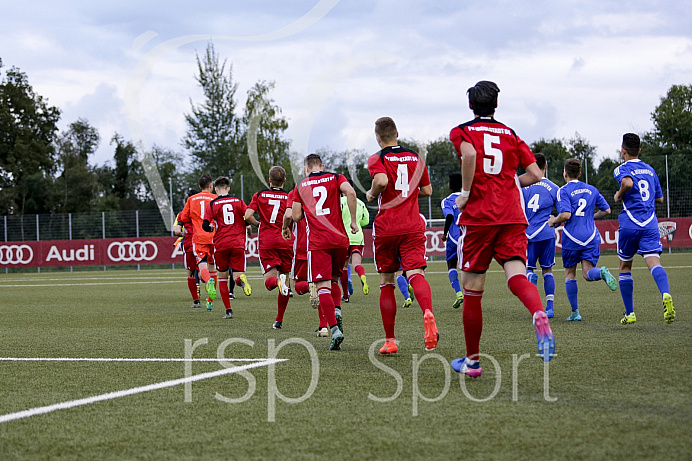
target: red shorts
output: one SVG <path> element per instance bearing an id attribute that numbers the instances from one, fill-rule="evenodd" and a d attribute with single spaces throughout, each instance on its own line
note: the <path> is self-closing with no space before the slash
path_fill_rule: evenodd
<path id="1" fill-rule="evenodd" d="M 194 271 L 198 270 L 197 264 L 197 260 L 194 252 L 190 251 L 186 251 L 185 254 L 184 262 L 185 268 L 186 269 L 190 271 Z"/>
<path id="2" fill-rule="evenodd" d="M 234 249 L 218 250 L 215 251 L 216 267 L 218 271 L 224 272 L 230 269 L 235 272 L 245 272 L 246 268 L 245 249 L 235 248 Z"/>
<path id="3" fill-rule="evenodd" d="M 526 262 L 527 246 L 526 225 L 520 224 L 512 224 L 508 225 L 488 226 L 460 226 L 461 233 L 458 245 L 458 261 L 462 271 L 478 273 L 486 273 L 493 258 L 501 265 L 508 260 L 516 259 Z"/>
<path id="4" fill-rule="evenodd" d="M 307 260 L 298 259 L 294 259 L 293 264 L 292 273 L 294 281 L 308 281 L 308 269 Z"/>
<path id="5" fill-rule="evenodd" d="M 292 264 L 293 252 L 291 249 L 267 249 L 265 250 L 259 249 L 259 256 L 260 266 L 263 274 L 270 270 L 272 268 L 277 266 L 279 273 L 283 274 L 290 273 Z"/>
<path id="6" fill-rule="evenodd" d="M 364 245 L 350 245 L 349 248 L 349 258 L 352 254 L 357 253 L 362 257 L 363 255 L 364 249 Z"/>
<path id="7" fill-rule="evenodd" d="M 197 263 L 198 264 L 205 261 L 209 264 L 214 264 L 214 248 L 212 244 L 199 244 L 193 243 L 193 251 L 196 257 Z"/>
<path id="8" fill-rule="evenodd" d="M 374 242 L 375 265 L 378 272 L 383 273 L 393 273 L 397 271 L 401 268 L 405 271 L 415 269 L 427 267 L 426 252 L 426 238 L 424 233 L 412 233 L 397 236 L 375 237 Z"/>
<path id="9" fill-rule="evenodd" d="M 308 281 L 315 282 L 335 279 L 339 277 L 343 269 L 345 263 L 348 258 L 348 248 L 333 248 L 331 249 L 325 249 L 308 251 Z"/>

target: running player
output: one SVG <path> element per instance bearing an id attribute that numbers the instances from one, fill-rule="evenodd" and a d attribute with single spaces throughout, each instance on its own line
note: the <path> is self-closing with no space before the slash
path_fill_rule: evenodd
<path id="1" fill-rule="evenodd" d="M 555 282 L 551 267 L 555 264 L 555 230 L 548 225 L 548 221 L 557 202 L 557 195 L 558 187 L 545 177 L 548 166 L 544 155 L 536 152 L 535 156 L 537 165 L 541 171 L 543 176 L 539 182 L 522 189 L 525 212 L 529 223 L 526 233 L 528 239 L 527 258 L 527 278 L 536 286 L 539 278 L 535 272 L 537 260 L 539 262 L 542 271 L 544 290 L 546 298 L 546 306 L 545 311 L 548 318 L 554 318 L 554 304 Z"/>
<path id="2" fill-rule="evenodd" d="M 286 212 L 288 197 L 288 192 L 283 189 L 286 179 L 285 169 L 277 165 L 269 169 L 269 188 L 258 192 L 253 196 L 245 214 L 245 218 L 249 223 L 258 227 L 258 243 L 260 266 L 264 276 L 265 287 L 270 291 L 278 287 L 279 291 L 277 299 L 277 315 L 273 324 L 272 329 L 281 329 L 284 315 L 289 299 L 289 284 L 287 277 L 291 269 L 293 253 L 293 241 L 282 238 L 282 219 Z M 258 212 L 259 222 L 253 215 Z"/>
<path id="3" fill-rule="evenodd" d="M 373 240 L 376 268 L 380 275 L 380 309 L 385 335 L 385 343 L 379 352 L 383 354 L 392 354 L 399 351 L 395 336 L 395 320 L 397 308 L 394 294 L 395 274 L 400 267 L 405 272 L 423 313 L 425 349 L 429 351 L 436 349 L 439 335 L 432 309 L 432 298 L 430 286 L 423 273 L 427 266 L 426 255 L 425 219 L 419 213 L 418 198 L 432 195 L 432 188 L 424 161 L 416 152 L 398 145 L 398 132 L 394 121 L 388 117 L 381 117 L 375 123 L 375 135 L 381 150 L 368 158 L 368 170 L 373 179 L 371 188 L 365 195 L 369 202 L 378 201 L 378 211 L 373 224 Z"/>
<path id="4" fill-rule="evenodd" d="M 361 266 L 364 247 L 364 235 L 361 227 L 369 224 L 369 212 L 364 202 L 357 198 L 357 222 L 359 231 L 355 234 L 349 234 L 349 255 L 351 263 L 361 282 L 363 294 L 366 295 L 370 292 L 363 266 Z M 348 260 L 346 266 L 342 272 L 341 277 L 341 283 L 343 291 L 342 301 L 349 302 L 350 296 L 349 283 Z M 346 229 L 350 228 L 351 219 L 349 210 L 347 204 L 347 197 L 341 196 L 342 218 Z M 349 179 L 349 183 L 353 186 L 353 182 Z"/>
<path id="5" fill-rule="evenodd" d="M 193 249 L 198 267 L 201 281 L 206 284 L 206 289 L 208 297 L 207 304 L 207 310 L 211 310 L 213 306 L 212 303 L 216 296 L 216 281 L 217 275 L 214 263 L 213 248 L 213 233 L 206 232 L 202 229 L 202 225 L 206 208 L 210 201 L 217 197 L 212 192 L 212 177 L 207 172 L 200 176 L 199 184 L 201 192 L 188 198 L 183 210 L 179 216 L 179 222 L 193 225 L 193 233 L 192 237 Z"/>
<path id="6" fill-rule="evenodd" d="M 345 193 L 351 217 L 351 233 L 358 232 L 356 213 L 356 193 L 343 175 L 324 171 L 324 166 L 319 155 L 310 153 L 305 160 L 305 171 L 307 176 L 296 185 L 294 201 L 292 207 L 292 219 L 298 223 L 304 216 L 307 222 L 308 260 L 308 280 L 315 283 L 319 298 L 319 308 L 323 311 L 331 331 L 331 339 L 330 350 L 339 350 L 344 338 L 343 330 L 338 322 L 336 306 L 340 305 L 340 292 L 338 281 L 341 272 L 348 257 L 349 242 L 341 215 L 340 195 Z"/>
<path id="7" fill-rule="evenodd" d="M 565 185 L 559 189 L 557 196 L 557 207 L 558 217 L 551 216 L 548 222 L 549 226 L 556 227 L 565 222 L 562 234 L 562 258 L 566 276 L 565 284 L 566 292 L 572 311 L 567 321 L 582 321 L 578 306 L 578 288 L 576 278 L 576 265 L 581 262 L 583 278 L 589 282 L 603 280 L 612 291 L 617 290 L 617 282 L 606 266 L 597 269 L 600 252 L 601 237 L 595 225 L 595 220 L 607 216 L 611 211 L 609 204 L 596 188 L 578 180 L 581 175 L 581 162 L 577 159 L 573 158 L 565 160 L 564 173 Z M 600 210 L 594 214 L 595 206 Z"/>
<path id="8" fill-rule="evenodd" d="M 198 270 L 196 258 L 193 249 L 192 245 L 193 227 L 191 222 L 185 223 L 180 222 L 180 212 L 176 218 L 176 223 L 173 230 L 175 235 L 180 237 L 176 243 L 181 245 L 184 255 L 184 264 L 187 274 L 187 285 L 193 300 L 192 308 L 200 308 L 198 277 L 196 275 Z M 187 193 L 188 198 L 198 193 L 196 189 L 189 189 Z"/>
<path id="9" fill-rule="evenodd" d="M 635 252 L 642 255 L 662 296 L 664 320 L 670 324 L 675 320 L 675 311 L 669 287 L 667 273 L 660 263 L 660 256 L 662 249 L 655 210 L 655 203 L 663 203 L 663 196 L 658 176 L 653 168 L 638 158 L 641 150 L 639 136 L 633 133 L 628 133 L 623 136 L 621 152 L 622 157 L 625 162 L 614 170 L 614 176 L 620 186 L 614 197 L 615 202 L 623 201 L 623 209 L 619 216 L 618 253 L 620 260 L 620 272 L 619 276 L 620 290 L 626 311 L 621 323 L 625 325 L 637 322 L 633 307 L 633 281 L 631 270 Z"/>
<path id="10" fill-rule="evenodd" d="M 445 224 L 442 239 L 446 247 L 446 258 L 448 269 L 448 277 L 452 287 L 455 291 L 456 297 L 452 307 L 456 309 L 462 306 L 464 296 L 459 281 L 457 268 L 458 262 L 458 242 L 460 235 L 460 231 L 457 223 L 459 215 L 459 211 L 456 204 L 456 199 L 459 195 L 462 187 L 461 175 L 459 172 L 449 173 L 449 187 L 451 194 L 441 201 L 441 205 L 445 219 Z"/>
<path id="11" fill-rule="evenodd" d="M 230 180 L 226 177 L 218 177 L 214 183 L 215 190 L 218 196 L 207 205 L 202 226 L 205 232 L 214 233 L 214 255 L 218 271 L 219 289 L 226 312 L 224 318 L 228 319 L 233 318 L 233 312 L 230 304 L 229 281 L 229 269 L 240 279 L 244 278 L 246 267 L 245 251 L 247 230 L 244 219 L 246 206 L 243 201 L 230 195 Z M 213 222 L 214 228 L 209 224 Z"/>
<path id="12" fill-rule="evenodd" d="M 494 119 L 499 89 L 494 82 L 481 81 L 467 91 L 469 107 L 474 113 L 475 119 L 451 129 L 450 138 L 461 161 L 462 177 L 462 189 L 456 203 L 461 213 L 458 223 L 460 227 L 459 260 L 464 290 L 463 321 L 467 355 L 451 363 L 455 371 L 477 378 L 482 372 L 479 360 L 479 346 L 483 322 L 481 301 L 484 289 L 486 273 L 493 258 L 503 267 L 509 289 L 531 313 L 538 342 L 539 355 L 546 361 L 550 360 L 554 351 L 554 338 L 537 289 L 526 277 L 525 263 L 527 243 L 525 231 L 528 224 L 522 208 L 520 186 L 527 186 L 540 180 L 541 174 L 531 150 L 510 128 Z M 517 170 L 520 166 L 527 172 L 517 178 Z"/>

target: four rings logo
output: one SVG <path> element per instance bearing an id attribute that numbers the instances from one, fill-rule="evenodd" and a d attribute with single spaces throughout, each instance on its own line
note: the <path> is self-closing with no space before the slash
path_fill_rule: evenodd
<path id="1" fill-rule="evenodd" d="M 25 244 L 20 245 L 0 245 L 0 264 L 27 264 L 31 262 L 33 258 L 33 251 L 31 247 Z"/>
<path id="2" fill-rule="evenodd" d="M 127 262 L 132 261 L 150 261 L 156 258 L 158 251 L 158 246 L 153 242 L 148 240 L 146 241 L 132 241 L 112 242 L 107 249 L 107 254 L 111 261 L 116 262 L 123 261 Z M 114 249 L 116 249 L 116 255 L 112 254 Z"/>

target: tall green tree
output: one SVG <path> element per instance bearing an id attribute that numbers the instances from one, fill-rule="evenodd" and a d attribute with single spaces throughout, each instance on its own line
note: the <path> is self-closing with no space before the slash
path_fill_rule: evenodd
<path id="1" fill-rule="evenodd" d="M 564 185 L 565 182 L 563 177 L 564 161 L 572 156 L 563 140 L 554 138 L 556 139 L 547 140 L 542 138 L 537 141 L 532 142 L 529 146 L 534 153 L 541 153 L 545 155 L 548 166 L 547 177 L 552 181 L 559 186 Z"/>
<path id="2" fill-rule="evenodd" d="M 4 214 L 46 213 L 52 206 L 52 176 L 55 166 L 55 147 L 54 143 L 58 130 L 57 126 L 60 116 L 60 111 L 57 107 L 51 106 L 42 96 L 35 93 L 26 74 L 13 67 L 5 73 L 0 83 L 0 206 Z M 3 66 L 0 60 L 0 71 Z"/>
<path id="3" fill-rule="evenodd" d="M 208 171 L 214 176 L 225 174 L 232 177 L 241 165 L 243 152 L 241 121 L 235 114 L 236 106 L 235 95 L 239 84 L 233 82 L 232 65 L 227 66 L 226 60 L 221 63 L 212 43 L 209 43 L 203 56 L 196 55 L 198 71 L 196 79 L 204 94 L 204 103 L 194 104 L 191 99 L 191 112 L 185 115 L 187 131 L 182 140 L 182 145 L 192 156 L 194 168 L 198 173 Z"/>
<path id="4" fill-rule="evenodd" d="M 91 126 L 87 120 L 81 118 L 69 125 L 68 129 L 59 136 L 56 142 L 57 150 L 57 166 L 59 174 L 55 181 L 56 202 L 55 211 L 64 213 L 73 212 L 84 212 L 91 211 L 96 202 L 96 192 L 98 188 L 97 176 L 92 166 L 88 163 L 89 157 L 93 155 L 98 147 L 100 140 L 100 136 L 97 129 Z"/>
<path id="5" fill-rule="evenodd" d="M 135 210 L 140 208 L 142 203 L 147 201 L 147 192 L 146 179 L 141 164 L 138 159 L 137 149 L 131 141 L 126 141 L 120 134 L 115 133 L 111 140 L 111 145 L 115 145 L 113 163 L 108 162 L 100 167 L 96 168 L 96 172 L 100 189 L 98 206 L 102 211 L 129 210 Z"/>

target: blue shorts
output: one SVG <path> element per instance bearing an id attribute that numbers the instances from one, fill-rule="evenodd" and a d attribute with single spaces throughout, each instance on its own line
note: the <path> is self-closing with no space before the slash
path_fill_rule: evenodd
<path id="1" fill-rule="evenodd" d="M 574 250 L 562 249 L 563 268 L 567 268 L 575 266 L 584 260 L 591 262 L 595 266 L 597 266 L 600 255 L 600 246 L 593 246 L 578 250 Z"/>
<path id="2" fill-rule="evenodd" d="M 527 268 L 532 269 L 536 269 L 536 262 L 538 261 L 542 269 L 547 269 L 555 265 L 555 238 L 533 242 L 529 241 L 527 249 Z"/>
<path id="3" fill-rule="evenodd" d="M 448 262 L 453 261 L 457 261 L 458 259 L 457 251 L 458 249 L 458 245 L 450 238 L 448 238 L 446 242 L 446 261 Z"/>
<path id="4" fill-rule="evenodd" d="M 660 234 L 658 228 L 652 229 L 636 229 L 620 228 L 618 232 L 617 252 L 620 259 L 624 261 L 630 261 L 634 259 L 635 254 L 645 255 L 662 253 L 662 246 L 660 238 Z"/>

